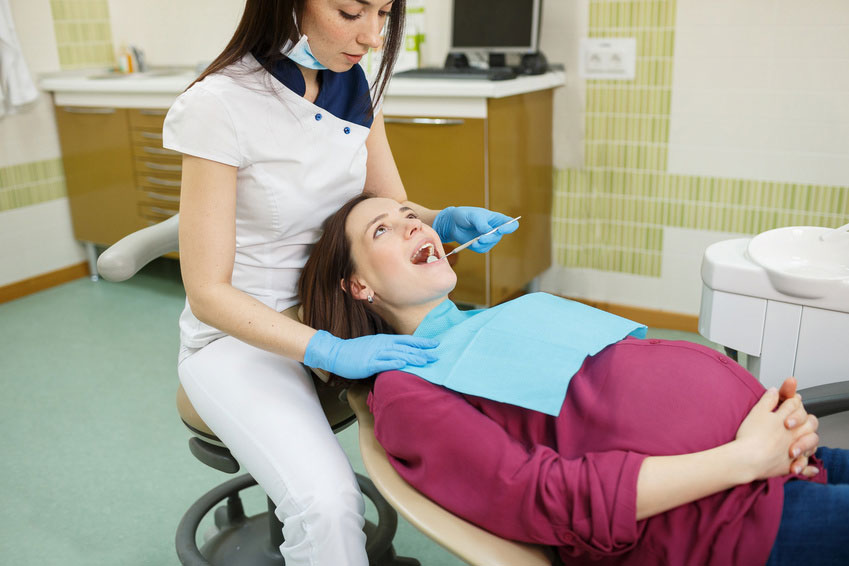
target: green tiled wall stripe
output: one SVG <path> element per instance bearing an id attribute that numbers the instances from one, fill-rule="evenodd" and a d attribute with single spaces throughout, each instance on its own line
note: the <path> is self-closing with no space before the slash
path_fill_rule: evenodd
<path id="1" fill-rule="evenodd" d="M 113 66 L 115 60 L 107 0 L 51 0 L 50 4 L 54 23 L 54 28 L 60 64 L 63 69 L 99 66 Z"/>
<path id="2" fill-rule="evenodd" d="M 775 227 L 790 225 L 840 226 L 849 216 L 849 187 L 819 186 L 778 182 L 667 174 L 667 164 L 672 88 L 673 50 L 676 0 L 590 0 L 589 37 L 636 37 L 637 46 L 636 80 L 630 82 L 587 80 L 586 88 L 585 165 L 580 169 L 555 170 L 553 222 L 555 254 L 560 265 L 659 277 L 661 268 L 663 227 L 674 227 L 755 234 Z"/>
<path id="3" fill-rule="evenodd" d="M 53 159 L 22 164 L 0 168 L 0 212 L 61 198 L 66 196 L 66 189 L 62 159 Z"/>

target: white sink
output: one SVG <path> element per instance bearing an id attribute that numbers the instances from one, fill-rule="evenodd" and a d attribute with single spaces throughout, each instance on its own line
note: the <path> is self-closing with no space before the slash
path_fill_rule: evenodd
<path id="1" fill-rule="evenodd" d="M 123 73 L 115 71 L 110 71 L 93 74 L 87 76 L 88 79 L 99 80 L 108 80 L 121 79 L 140 80 L 152 78 L 167 77 L 175 77 L 185 75 L 191 72 L 191 69 L 164 69 L 130 73 Z"/>
<path id="2" fill-rule="evenodd" d="M 787 227 L 766 231 L 752 238 L 748 245 L 747 254 L 754 263 L 764 268 L 772 285 L 779 291 L 788 295 L 805 298 L 822 298 L 844 286 L 849 286 L 849 232 L 845 231 L 838 233 L 828 227 Z"/>

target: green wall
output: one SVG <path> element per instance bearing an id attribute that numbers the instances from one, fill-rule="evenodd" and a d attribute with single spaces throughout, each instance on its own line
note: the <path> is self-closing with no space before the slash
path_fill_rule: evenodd
<path id="1" fill-rule="evenodd" d="M 55 36 L 61 69 L 69 69 L 91 67 L 112 67 L 115 63 L 115 58 L 107 0 L 50 0 Z"/>

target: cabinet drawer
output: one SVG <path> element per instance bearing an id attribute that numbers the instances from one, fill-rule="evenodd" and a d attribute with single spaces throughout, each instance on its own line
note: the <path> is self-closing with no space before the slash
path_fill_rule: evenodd
<path id="1" fill-rule="evenodd" d="M 170 218 L 178 213 L 178 207 L 171 205 L 164 205 L 160 203 L 139 202 L 138 209 L 139 216 L 144 224 L 151 225 Z"/>
<path id="2" fill-rule="evenodd" d="M 166 109 L 131 109 L 129 112 L 129 121 L 132 129 L 142 129 L 155 130 L 161 132 L 163 123 L 168 110 Z"/>
<path id="3" fill-rule="evenodd" d="M 136 145 L 135 143 L 133 146 L 134 157 L 142 159 L 158 158 L 156 160 L 161 163 L 172 164 L 182 164 L 182 155 L 181 153 L 159 147 L 154 144 Z"/>
<path id="4" fill-rule="evenodd" d="M 178 209 L 179 201 L 179 193 L 175 193 L 167 191 L 162 191 L 150 188 L 139 188 L 138 193 L 138 201 L 140 205 L 158 206 L 166 209 L 173 210 Z"/>
<path id="5" fill-rule="evenodd" d="M 157 173 L 155 174 L 146 174 L 148 175 L 138 174 L 136 177 L 136 185 L 141 188 L 144 187 L 162 191 L 180 192 L 181 182 L 179 177 L 175 178 L 171 178 Z"/>
<path id="6" fill-rule="evenodd" d="M 181 180 L 181 165 L 173 163 L 173 160 L 169 157 L 163 161 L 157 156 L 152 156 L 148 158 L 142 158 L 136 157 L 134 161 L 135 169 L 137 175 L 150 175 L 162 179 Z"/>
<path id="7" fill-rule="evenodd" d="M 139 146 L 162 147 L 162 135 L 161 131 L 132 129 L 131 136 L 133 145 Z"/>

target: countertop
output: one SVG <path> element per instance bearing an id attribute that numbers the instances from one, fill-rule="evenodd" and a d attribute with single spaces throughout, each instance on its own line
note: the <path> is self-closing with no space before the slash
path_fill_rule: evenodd
<path id="1" fill-rule="evenodd" d="M 122 74 L 100 69 L 77 70 L 41 75 L 38 82 L 42 89 L 54 93 L 56 105 L 107 106 L 138 108 L 168 108 L 176 97 L 198 76 L 195 68 L 162 68 L 143 73 Z M 388 105 L 406 100 L 438 98 L 460 100 L 499 98 L 561 86 L 565 83 L 565 74 L 562 70 L 533 76 L 520 76 L 515 79 L 497 81 L 464 79 L 446 79 L 395 77 L 390 81 L 386 95 Z"/>
<path id="2" fill-rule="evenodd" d="M 76 70 L 39 75 L 39 85 L 43 90 L 53 92 L 128 93 L 160 93 L 177 94 L 183 91 L 198 74 L 191 68 L 170 68 L 166 69 L 155 69 L 148 72 L 125 74 L 98 69 Z"/>

